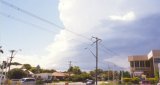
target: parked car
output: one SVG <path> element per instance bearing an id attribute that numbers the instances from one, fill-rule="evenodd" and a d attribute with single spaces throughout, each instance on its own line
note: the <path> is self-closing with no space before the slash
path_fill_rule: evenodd
<path id="1" fill-rule="evenodd" d="M 87 80 L 86 83 L 86 85 L 95 85 L 95 81 L 93 80 Z"/>
<path id="2" fill-rule="evenodd" d="M 22 78 L 20 81 L 21 85 L 35 85 L 36 83 L 36 82 L 35 78 Z"/>
<path id="3" fill-rule="evenodd" d="M 144 80 L 142 82 L 141 80 L 141 85 L 151 85 L 150 81 Z"/>

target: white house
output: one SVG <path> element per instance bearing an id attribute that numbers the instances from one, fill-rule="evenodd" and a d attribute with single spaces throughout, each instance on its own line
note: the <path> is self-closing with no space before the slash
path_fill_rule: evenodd
<path id="1" fill-rule="evenodd" d="M 44 79 L 42 80 L 52 79 L 52 73 L 41 73 L 37 74 L 34 74 L 33 77 L 40 78 Z"/>

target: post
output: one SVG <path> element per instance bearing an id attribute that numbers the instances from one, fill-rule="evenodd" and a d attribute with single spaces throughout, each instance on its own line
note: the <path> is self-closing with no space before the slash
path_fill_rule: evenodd
<path id="1" fill-rule="evenodd" d="M 13 57 L 14 59 L 13 55 L 15 51 L 16 50 L 11 50 L 10 53 L 11 51 L 11 55 L 9 65 L 9 70 L 7 71 L 10 71 L 10 68 Z"/>
<path id="2" fill-rule="evenodd" d="M 2 84 L 2 80 L 3 72 L 3 66 L 1 70 L 2 70 L 0 77 L 0 84 Z M 3 51 L 2 48 L 1 50 L 2 46 L 0 46 L 0 54 L 1 52 L 3 55 Z"/>
<path id="3" fill-rule="evenodd" d="M 96 76 L 95 81 L 96 79 L 96 85 L 97 85 L 98 77 L 98 42 L 102 40 L 96 37 L 91 37 L 96 39 L 97 40 L 93 43 L 96 43 L 96 57 L 95 55 L 96 59 L 96 73 L 95 78 Z"/>
<path id="4" fill-rule="evenodd" d="M 71 78 L 71 71 L 70 71 L 72 64 L 71 65 L 72 61 L 69 61 L 69 71 L 68 69 L 69 75 L 69 82 Z"/>
<path id="5" fill-rule="evenodd" d="M 97 84 L 98 78 L 97 80 L 98 72 L 98 41 L 96 37 L 96 85 L 97 85 Z"/>
<path id="6" fill-rule="evenodd" d="M 109 74 L 110 68 L 108 64 L 108 66 L 108 82 L 109 80 Z"/>

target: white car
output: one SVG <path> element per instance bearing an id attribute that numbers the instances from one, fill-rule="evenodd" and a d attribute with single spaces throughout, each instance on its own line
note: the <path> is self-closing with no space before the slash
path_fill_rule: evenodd
<path id="1" fill-rule="evenodd" d="M 36 82 L 35 78 L 22 78 L 20 81 L 21 85 L 36 85 Z"/>

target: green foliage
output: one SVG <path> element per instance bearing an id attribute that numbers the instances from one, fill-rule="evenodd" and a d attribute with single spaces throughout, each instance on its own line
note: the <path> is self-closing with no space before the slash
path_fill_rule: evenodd
<path id="1" fill-rule="evenodd" d="M 19 69 L 13 69 L 9 71 L 7 75 L 8 78 L 11 79 L 20 79 L 27 76 L 27 75 L 23 70 Z"/>
<path id="2" fill-rule="evenodd" d="M 44 84 L 43 80 L 42 79 L 38 79 L 37 81 L 36 79 L 36 85 Z"/>
<path id="3" fill-rule="evenodd" d="M 36 73 L 37 71 L 36 67 L 32 67 L 30 70 L 31 72 Z"/>
<path id="4" fill-rule="evenodd" d="M 123 78 L 123 82 L 127 83 L 132 82 L 132 78 Z"/>
<path id="5" fill-rule="evenodd" d="M 22 68 L 24 68 L 28 70 L 30 70 L 32 68 L 30 64 L 23 64 Z"/>
<path id="6" fill-rule="evenodd" d="M 51 69 L 41 69 L 41 72 L 44 73 L 52 73 L 57 71 L 53 69 L 49 70 Z"/>
<path id="7" fill-rule="evenodd" d="M 137 77 L 133 77 L 132 79 L 132 83 L 135 84 L 139 84 L 140 80 L 141 79 Z"/>
<path id="8" fill-rule="evenodd" d="M 140 80 L 140 78 L 136 77 L 132 77 L 134 78 L 123 78 L 123 82 L 126 83 L 128 83 L 139 84 Z"/>
<path id="9" fill-rule="evenodd" d="M 74 74 L 81 74 L 81 70 L 80 70 L 79 66 L 75 66 L 73 67 L 71 66 L 68 70 L 68 72 L 70 72 Z"/>
<path id="10" fill-rule="evenodd" d="M 158 82 L 158 79 L 156 78 L 147 78 L 148 82 L 149 80 L 151 84 L 154 84 Z"/>
<path id="11" fill-rule="evenodd" d="M 123 77 L 126 78 L 130 78 L 131 77 L 129 72 L 127 71 L 122 71 L 123 73 Z"/>
<path id="12" fill-rule="evenodd" d="M 52 73 L 57 71 L 53 69 L 39 69 L 40 73 Z M 34 73 L 38 73 L 38 69 L 35 67 L 33 67 L 29 70 Z"/>
<path id="13" fill-rule="evenodd" d="M 88 75 L 90 74 L 83 72 L 85 73 L 77 74 L 76 74 L 71 77 L 72 81 L 85 81 L 87 79 L 92 79 L 91 75 Z"/>
<path id="14" fill-rule="evenodd" d="M 155 74 L 155 78 L 157 78 L 158 80 L 159 76 L 159 71 L 156 71 Z"/>

